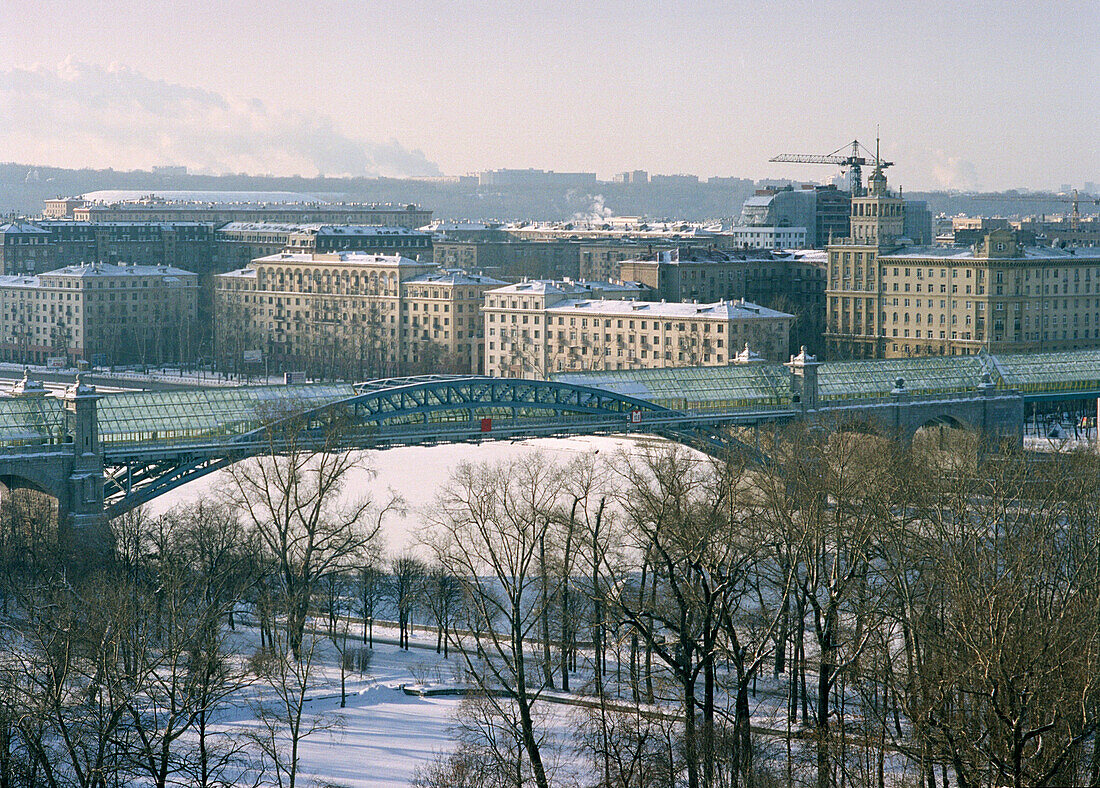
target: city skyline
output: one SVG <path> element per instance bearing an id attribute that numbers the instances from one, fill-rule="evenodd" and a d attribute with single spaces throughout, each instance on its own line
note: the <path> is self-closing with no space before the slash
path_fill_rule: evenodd
<path id="1" fill-rule="evenodd" d="M 868 8 L 840 1 L 772 6 L 680 2 L 647 9 L 609 1 L 575 5 L 466 3 L 458 14 L 445 3 L 395 4 L 244 2 L 225 8 L 199 1 L 181 15 L 129 0 L 106 0 L 89 16 L 69 2 L 8 2 L 0 52 L 0 113 L 10 121 L 0 133 L 0 159 L 38 165 L 134 168 L 180 164 L 199 172 L 292 175 L 455 175 L 501 167 L 594 171 L 604 180 L 622 170 L 826 181 L 837 173 L 829 168 L 768 163 L 779 152 L 827 153 L 856 137 L 868 143 L 880 127 L 884 156 L 896 162 L 890 181 L 909 189 L 1051 188 L 1100 180 L 1100 156 L 1082 119 L 1100 114 L 1100 96 L 1076 85 L 1100 60 L 1091 42 L 1100 31 L 1100 11 L 1075 1 L 1037 9 L 991 1 L 963 9 L 939 2 L 904 9 Z M 1071 54 L 1075 69 L 1054 71 Z"/>

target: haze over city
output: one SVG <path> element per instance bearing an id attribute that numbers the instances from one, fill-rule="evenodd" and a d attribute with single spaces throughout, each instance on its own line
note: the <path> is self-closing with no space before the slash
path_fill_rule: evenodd
<path id="1" fill-rule="evenodd" d="M 680 2 L 643 5 L 621 2 L 552 3 L 242 2 L 227 4 L 202 0 L 181 6 L 114 0 L 94 4 L 7 0 L 0 43 L 0 115 L 19 119 L 0 128 L 0 160 L 39 165 L 127 169 L 180 164 L 196 172 L 292 175 L 452 175 L 500 167 L 595 171 L 602 177 L 638 167 L 652 172 L 822 179 L 820 169 L 769 165 L 768 158 L 783 152 L 827 153 L 855 137 L 868 142 L 880 127 L 894 182 L 912 189 L 1048 188 L 1099 178 L 1100 160 L 1090 121 L 1100 115 L 1100 94 L 1088 85 L 1100 62 L 1100 21 L 1091 2 L 930 4 Z"/>

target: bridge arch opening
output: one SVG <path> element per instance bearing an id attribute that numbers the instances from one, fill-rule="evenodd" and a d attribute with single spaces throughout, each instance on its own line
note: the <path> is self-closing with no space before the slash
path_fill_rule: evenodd
<path id="1" fill-rule="evenodd" d="M 979 445 L 982 439 L 980 431 L 965 421 L 949 413 L 942 413 L 926 420 L 914 428 L 910 438 L 910 443 L 914 450 L 922 452 L 940 461 L 950 464 L 967 463 L 977 460 Z"/>

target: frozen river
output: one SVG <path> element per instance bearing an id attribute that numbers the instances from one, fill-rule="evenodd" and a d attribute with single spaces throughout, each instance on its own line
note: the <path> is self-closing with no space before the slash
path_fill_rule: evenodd
<path id="1" fill-rule="evenodd" d="M 361 452 L 363 466 L 373 469 L 373 475 L 364 469 L 354 471 L 344 493 L 348 500 L 359 500 L 366 495 L 379 504 L 388 500 L 390 488 L 406 500 L 408 509 L 406 518 L 390 517 L 383 528 L 386 545 L 391 552 L 400 552 L 414 543 L 423 521 L 421 510 L 432 503 L 437 492 L 461 462 L 494 462 L 517 458 L 535 452 L 543 453 L 554 461 L 565 463 L 579 455 L 599 453 L 611 461 L 635 445 L 633 439 L 610 437 L 579 437 L 564 439 L 535 439 L 513 443 L 504 441 L 479 444 L 455 444 L 425 447 L 410 447 Z M 159 497 L 146 506 L 150 514 L 158 515 L 176 506 L 203 499 L 216 498 L 226 483 L 225 472 L 215 472 Z"/>

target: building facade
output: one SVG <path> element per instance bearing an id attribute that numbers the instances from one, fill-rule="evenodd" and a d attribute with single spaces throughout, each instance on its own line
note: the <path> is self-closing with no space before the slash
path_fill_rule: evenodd
<path id="1" fill-rule="evenodd" d="M 805 248 L 807 244 L 807 231 L 806 227 L 768 226 L 733 226 L 723 232 L 723 236 L 728 238 L 733 248 L 763 249 L 772 250 Z"/>
<path id="2" fill-rule="evenodd" d="M 878 258 L 899 248 L 904 237 L 904 199 L 888 190 L 885 174 L 877 167 L 869 178 L 867 194 L 851 199 L 850 236 L 828 245 L 828 281 L 826 295 L 826 351 L 830 359 L 883 357 L 885 349 L 880 301 L 883 296 L 883 279 Z"/>
<path id="3" fill-rule="evenodd" d="M 698 253 L 660 252 L 651 259 L 626 260 L 620 263 L 619 278 L 628 281 L 636 281 L 650 288 L 657 298 L 672 302 L 696 300 L 702 302 L 742 299 L 797 316 L 790 333 L 791 351 L 797 351 L 798 346 L 817 347 L 821 344 L 825 321 L 826 254 L 818 250 L 748 253 L 734 253 L 708 250 Z"/>
<path id="4" fill-rule="evenodd" d="M 217 353 L 223 364 L 235 369 L 250 359 L 264 358 L 277 369 L 305 371 L 317 377 L 362 379 L 417 372 L 474 373 L 481 358 L 481 325 L 477 310 L 485 290 L 502 285 L 502 281 L 475 274 L 440 270 L 435 264 L 396 255 L 343 252 L 318 253 L 284 252 L 255 260 L 245 268 L 215 276 L 215 330 Z"/>
<path id="5" fill-rule="evenodd" d="M 233 222 L 214 231 L 215 257 L 217 269 L 227 271 L 247 266 L 252 260 L 286 251 L 309 253 L 325 253 L 343 251 L 355 251 L 376 254 L 395 254 L 414 259 L 430 260 L 432 251 L 432 234 L 399 226 L 296 224 L 264 222 Z"/>
<path id="6" fill-rule="evenodd" d="M 608 299 L 565 299 L 542 310 L 512 310 L 500 304 L 511 296 L 497 297 L 491 294 L 486 296 L 486 375 L 504 377 L 546 377 L 556 372 L 725 365 L 731 363 L 746 346 L 765 360 L 779 361 L 787 356 L 789 327 L 794 316 L 745 302 L 677 303 Z"/>
<path id="7" fill-rule="evenodd" d="M 779 229 L 800 227 L 805 229 L 804 247 L 822 248 L 833 238 L 845 237 L 849 234 L 850 194 L 833 186 L 805 185 L 798 189 L 788 188 L 777 189 L 771 188 L 759 190 L 743 204 L 740 227 L 769 228 Z"/>
<path id="8" fill-rule="evenodd" d="M 1100 249 L 1063 249 L 1022 245 L 1017 233 L 999 228 L 988 233 L 972 247 L 906 247 L 878 258 L 882 282 L 881 316 L 883 355 L 890 357 L 930 355 L 968 355 L 984 350 L 991 353 L 1042 352 L 1100 347 Z"/>
<path id="9" fill-rule="evenodd" d="M 577 278 L 579 274 L 581 245 L 575 240 L 556 239 L 550 240 L 467 241 L 436 240 L 433 249 L 434 260 L 442 267 L 455 267 L 471 271 L 481 271 L 506 280 L 518 280 L 524 278 Z"/>
<path id="10" fill-rule="evenodd" d="M 110 203 L 87 202 L 72 208 L 67 217 L 78 221 L 109 222 L 141 221 L 146 222 L 172 222 L 185 221 L 209 223 L 219 226 L 232 222 L 269 222 L 307 224 L 311 223 L 398 226 L 414 229 L 431 223 L 432 212 L 413 205 L 402 206 L 329 203 L 261 203 L 178 201 L 148 198 Z"/>
<path id="11" fill-rule="evenodd" d="M 198 350 L 198 275 L 169 266 L 118 265 L 94 263 L 61 268 L 38 275 L 0 275 L 0 359 L 26 363 L 43 363 L 49 358 L 62 358 L 67 362 L 85 360 L 97 364 L 156 363 L 193 360 Z"/>
<path id="12" fill-rule="evenodd" d="M 485 341 L 485 375 L 542 378 L 564 370 L 624 369 L 727 364 L 747 342 L 755 353 L 777 361 L 787 356 L 792 315 L 745 302 L 683 303 L 640 301 L 642 290 L 636 283 L 556 281 L 520 282 L 486 292 L 483 309 Z"/>

